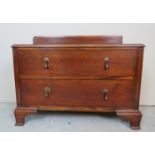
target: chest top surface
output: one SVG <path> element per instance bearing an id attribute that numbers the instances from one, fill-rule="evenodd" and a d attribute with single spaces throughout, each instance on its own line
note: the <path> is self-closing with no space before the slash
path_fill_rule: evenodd
<path id="1" fill-rule="evenodd" d="M 49 37 L 37 36 L 33 38 L 33 44 L 16 44 L 12 46 L 13 48 L 17 47 L 32 48 L 63 48 L 75 48 L 79 47 L 84 48 L 121 48 L 129 48 L 144 47 L 144 45 L 142 44 L 123 44 L 123 37 L 121 36 L 61 36 Z"/>

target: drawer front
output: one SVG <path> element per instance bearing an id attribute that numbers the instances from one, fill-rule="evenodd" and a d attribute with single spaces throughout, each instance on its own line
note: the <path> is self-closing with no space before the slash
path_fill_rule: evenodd
<path id="1" fill-rule="evenodd" d="M 137 59 L 137 54 L 134 49 L 124 49 L 94 48 L 21 48 L 17 48 L 16 53 L 18 64 L 18 75 L 33 76 L 41 76 L 64 77 L 89 77 L 87 76 L 94 77 L 107 77 L 134 76 L 135 74 L 136 61 Z"/>
<path id="2" fill-rule="evenodd" d="M 133 106 L 133 85 L 132 81 L 119 80 L 115 81 L 111 80 L 106 81 L 102 80 L 47 80 L 36 79 L 38 80 L 30 79 L 21 79 L 19 80 L 20 86 L 20 97 L 22 106 L 33 106 L 37 107 L 42 106 L 58 106 L 85 107 L 103 107 L 120 108 L 118 107 L 125 108 L 132 108 Z"/>

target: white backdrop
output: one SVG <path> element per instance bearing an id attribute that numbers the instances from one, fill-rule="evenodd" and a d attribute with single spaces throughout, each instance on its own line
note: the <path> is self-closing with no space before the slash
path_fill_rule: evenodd
<path id="1" fill-rule="evenodd" d="M 142 43 L 146 45 L 144 57 L 143 73 L 142 82 L 142 86 L 140 104 L 143 105 L 155 105 L 154 99 L 155 95 L 155 81 L 154 83 L 155 75 L 155 64 L 154 66 L 155 58 L 155 24 L 0 24 L 0 102 L 16 102 L 15 91 L 14 79 L 13 70 L 13 65 L 12 56 L 11 45 L 17 43 L 26 43 L 31 44 L 33 36 L 40 35 L 98 35 L 123 35 L 124 39 L 124 43 Z"/>

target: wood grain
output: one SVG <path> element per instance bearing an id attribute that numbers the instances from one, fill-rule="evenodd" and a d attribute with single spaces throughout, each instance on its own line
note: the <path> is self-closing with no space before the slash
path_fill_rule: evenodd
<path id="1" fill-rule="evenodd" d="M 122 36 L 54 36 L 56 37 L 52 36 L 50 37 L 44 36 L 37 36 L 33 38 L 33 43 L 36 44 L 122 44 L 122 40 L 123 40 Z"/>
<path id="2" fill-rule="evenodd" d="M 72 48 L 68 49 L 66 48 L 62 49 L 48 48 L 19 48 L 16 50 L 18 62 L 18 69 L 19 67 L 18 75 L 27 75 L 44 76 L 55 77 L 53 76 L 60 77 L 70 76 L 74 77 L 89 76 L 105 77 L 126 76 L 132 76 L 132 78 L 135 74 L 137 61 L 138 53 L 135 52 L 136 50 L 129 49 L 124 51 L 125 50 L 119 49 L 120 50 L 115 49 L 111 49 L 97 48 L 94 49 L 90 48 L 77 48 L 79 49 Z M 104 61 L 105 57 L 109 57 L 109 69 L 105 70 L 104 67 Z M 49 65 L 48 69 L 44 69 L 44 58 L 48 58 L 49 60 L 48 66 Z"/>
<path id="3" fill-rule="evenodd" d="M 21 101 L 22 105 L 27 106 L 61 106 L 86 107 L 111 107 L 115 109 L 120 108 L 118 107 L 125 108 L 132 108 L 133 106 L 133 82 L 131 81 L 114 81 L 116 80 L 107 81 L 101 80 L 103 81 L 95 80 L 61 80 L 48 80 L 20 79 Z M 46 97 L 44 91 L 45 86 L 46 87 L 50 87 L 51 91 L 49 97 Z M 108 89 L 109 93 L 108 94 L 108 99 L 106 100 L 103 99 L 103 89 Z"/>
<path id="4" fill-rule="evenodd" d="M 131 129 L 139 129 L 142 115 L 139 109 L 139 103 L 141 82 L 144 45 L 142 44 L 122 44 L 122 36 L 83 36 L 51 37 L 44 37 L 34 37 L 33 42 L 35 44 L 15 44 L 12 46 L 13 50 L 13 56 L 15 80 L 16 90 L 17 106 L 15 110 L 16 125 L 24 125 L 25 116 L 41 111 L 64 111 L 87 112 L 115 112 L 119 117 L 124 118 L 130 122 Z M 105 63 L 104 59 L 108 57 L 109 60 L 108 65 L 108 69 L 105 69 Z M 105 98 L 104 90 L 108 90 L 107 101 Z M 45 87 L 50 89 L 50 93 L 45 93 Z M 46 65 L 45 62 L 45 57 L 46 59 Z"/>

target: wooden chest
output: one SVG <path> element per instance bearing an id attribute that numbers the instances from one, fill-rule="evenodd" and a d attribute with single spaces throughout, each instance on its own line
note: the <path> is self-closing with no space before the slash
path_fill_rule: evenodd
<path id="1" fill-rule="evenodd" d="M 128 120 L 133 129 L 140 129 L 141 113 L 139 110 L 139 103 L 141 79 L 142 70 L 143 54 L 144 45 L 140 44 L 122 44 L 122 36 L 69 36 L 67 37 L 34 37 L 32 45 L 13 45 L 14 68 L 16 89 L 17 102 L 17 106 L 15 110 L 16 125 L 23 125 L 24 123 L 25 116 L 41 111 L 64 111 L 87 112 L 114 112 L 119 116 Z"/>

